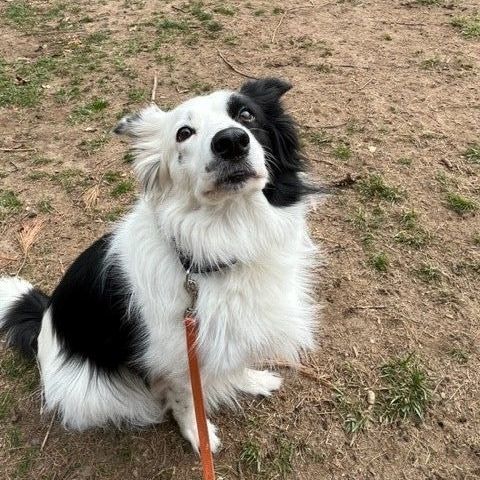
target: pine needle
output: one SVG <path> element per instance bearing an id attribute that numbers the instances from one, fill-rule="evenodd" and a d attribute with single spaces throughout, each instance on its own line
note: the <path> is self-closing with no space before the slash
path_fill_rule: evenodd
<path id="1" fill-rule="evenodd" d="M 29 252 L 31 248 L 34 244 L 38 237 L 44 225 L 44 220 L 40 219 L 36 219 L 28 224 L 24 224 L 21 229 L 17 236 L 18 242 L 20 246 L 23 256 L 23 260 L 21 266 L 17 272 L 17 276 L 19 275 L 25 265 Z"/>

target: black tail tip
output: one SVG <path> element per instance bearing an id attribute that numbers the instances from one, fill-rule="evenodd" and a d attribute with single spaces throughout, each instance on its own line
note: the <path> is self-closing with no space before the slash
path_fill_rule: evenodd
<path id="1" fill-rule="evenodd" d="M 48 304 L 48 298 L 44 293 L 37 289 L 32 289 L 16 300 L 8 310 L 3 320 L 2 331 L 6 332 L 8 345 L 18 350 L 24 356 L 31 359 L 35 357 L 37 352 L 37 341 L 40 331 L 43 314 Z"/>

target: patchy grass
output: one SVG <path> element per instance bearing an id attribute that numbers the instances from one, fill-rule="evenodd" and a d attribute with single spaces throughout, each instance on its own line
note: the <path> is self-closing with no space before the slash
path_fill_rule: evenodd
<path id="1" fill-rule="evenodd" d="M 405 211 L 400 215 L 400 223 L 404 229 L 394 234 L 394 240 L 399 243 L 407 245 L 414 248 L 420 248 L 425 246 L 430 239 L 430 234 L 425 229 L 418 225 L 419 215 L 413 210 Z"/>
<path id="2" fill-rule="evenodd" d="M 10 190 L 0 191 L 0 212 L 9 213 L 17 213 L 21 210 L 22 204 L 20 200 L 14 192 Z"/>
<path id="3" fill-rule="evenodd" d="M 411 166 L 413 162 L 412 158 L 408 157 L 401 157 L 397 159 L 398 164 L 405 166 Z"/>
<path id="4" fill-rule="evenodd" d="M 360 180 L 358 184 L 358 188 L 362 196 L 366 199 L 376 199 L 385 200 L 391 202 L 398 202 L 405 196 L 395 187 L 388 186 L 383 179 L 381 175 L 377 174 L 370 174 L 367 178 Z"/>
<path id="5" fill-rule="evenodd" d="M 111 196 L 115 198 L 117 198 L 127 194 L 135 190 L 135 183 L 131 180 L 130 179 L 126 179 L 121 181 L 117 183 L 111 191 Z"/>
<path id="6" fill-rule="evenodd" d="M 295 451 L 295 446 L 293 442 L 287 439 L 278 436 L 277 440 L 276 451 L 272 462 L 277 474 L 283 479 L 288 479 L 293 470 L 293 459 Z"/>
<path id="7" fill-rule="evenodd" d="M 57 67 L 57 60 L 52 57 L 41 57 L 34 61 L 19 60 L 13 63 L 8 63 L 0 58 L 0 107 L 8 106 L 29 107 L 33 107 L 39 103 L 44 89 L 43 86 L 49 79 Z"/>
<path id="8" fill-rule="evenodd" d="M 136 89 L 131 89 L 128 93 L 128 97 L 130 101 L 137 103 L 146 101 L 147 97 L 147 93 L 145 89 L 141 89 L 135 88 Z"/>
<path id="9" fill-rule="evenodd" d="M 76 107 L 72 112 L 69 118 L 72 123 L 78 123 L 87 121 L 97 117 L 109 106 L 109 102 L 105 99 L 97 98 L 82 106 Z"/>
<path id="10" fill-rule="evenodd" d="M 214 7 L 213 11 L 216 13 L 227 16 L 234 16 L 237 10 L 237 8 L 229 5 L 220 5 L 215 7 Z"/>
<path id="11" fill-rule="evenodd" d="M 441 272 L 438 268 L 429 264 L 425 263 L 419 267 L 416 271 L 416 275 L 423 281 L 427 283 L 436 283 L 440 282 L 442 277 Z"/>
<path id="12" fill-rule="evenodd" d="M 10 3 L 7 3 L 5 13 L 5 18 L 7 22 L 19 28 L 24 29 L 32 26 L 38 13 L 31 4 L 24 1 L 14 1 Z"/>
<path id="13" fill-rule="evenodd" d="M 464 153 L 464 157 L 471 162 L 474 163 L 480 164 L 480 143 L 474 143 L 476 144 L 471 144 Z"/>
<path id="14" fill-rule="evenodd" d="M 451 25 L 459 30 L 463 36 L 469 39 L 473 39 L 480 38 L 480 15 L 476 15 L 468 17 L 456 17 L 451 21 Z"/>
<path id="15" fill-rule="evenodd" d="M 452 210 L 461 215 L 466 213 L 478 211 L 478 204 L 473 200 L 467 198 L 458 194 L 451 192 L 447 194 L 446 202 L 447 200 L 447 206 Z"/>
<path id="16" fill-rule="evenodd" d="M 72 168 L 67 168 L 49 176 L 51 180 L 59 185 L 68 193 L 72 191 L 77 187 L 86 185 L 87 181 L 85 177 L 85 173 L 81 170 Z"/>
<path id="17" fill-rule="evenodd" d="M 345 143 L 340 143 L 333 149 L 332 154 L 334 157 L 340 160 L 344 160 L 345 161 L 351 158 L 352 154 L 352 153 L 351 149 L 349 145 Z"/>
<path id="18" fill-rule="evenodd" d="M 441 5 L 443 2 L 443 0 L 414 0 L 414 3 L 419 4 L 417 5 L 428 6 Z"/>
<path id="19" fill-rule="evenodd" d="M 256 442 L 250 439 L 242 448 L 240 454 L 240 462 L 250 470 L 256 473 L 260 473 L 262 468 L 263 454 L 260 445 Z"/>
<path id="20" fill-rule="evenodd" d="M 105 132 L 92 139 L 86 140 L 81 141 L 77 148 L 84 152 L 88 155 L 92 155 L 96 152 L 102 148 L 111 140 L 111 136 L 109 133 Z"/>
<path id="21" fill-rule="evenodd" d="M 306 139 L 313 144 L 318 147 L 321 147 L 332 142 L 332 139 L 330 135 L 324 131 L 320 130 L 322 131 L 313 131 L 306 134 Z"/>
<path id="22" fill-rule="evenodd" d="M 15 404 L 14 399 L 14 397 L 12 393 L 8 391 L 2 391 L 4 392 L 0 392 L 0 421 L 4 420 L 10 413 Z"/>
<path id="23" fill-rule="evenodd" d="M 123 159 L 124 163 L 130 164 L 135 160 L 135 156 L 132 151 L 127 151 L 123 156 Z"/>
<path id="24" fill-rule="evenodd" d="M 26 360 L 17 353 L 10 351 L 3 356 L 0 361 L 0 378 L 6 378 L 10 380 L 21 387 L 24 392 L 33 392 L 38 386 L 38 377 L 35 365 L 31 362 Z"/>
<path id="25" fill-rule="evenodd" d="M 390 262 L 388 257 L 386 253 L 382 252 L 379 252 L 372 255 L 371 256 L 369 260 L 370 265 L 377 271 L 383 273 L 387 272 L 388 268 L 389 268 Z"/>
<path id="26" fill-rule="evenodd" d="M 46 214 L 48 214 L 54 211 L 54 209 L 52 205 L 52 200 L 49 198 L 44 198 L 38 202 L 37 205 L 39 212 Z"/>
<path id="27" fill-rule="evenodd" d="M 448 350 L 448 355 L 458 363 L 462 365 L 465 365 L 468 361 L 470 357 L 470 353 L 466 350 L 462 348 L 457 347 L 453 347 Z"/>
<path id="28" fill-rule="evenodd" d="M 342 419 L 345 431 L 350 434 L 357 434 L 366 428 L 371 418 L 370 413 L 368 409 L 368 405 L 363 402 L 357 388 L 352 388 L 352 385 L 358 385 L 362 383 L 364 379 L 359 378 L 358 374 L 350 364 L 346 364 L 343 379 L 346 382 L 344 386 L 335 388 L 334 401 L 336 407 Z"/>
<path id="29" fill-rule="evenodd" d="M 394 358 L 380 367 L 381 377 L 385 385 L 385 389 L 381 391 L 379 402 L 381 410 L 379 417 L 382 422 L 389 423 L 410 418 L 419 421 L 423 420 L 432 395 L 431 391 L 429 378 L 424 368 L 416 356 L 410 353 L 405 355 Z"/>

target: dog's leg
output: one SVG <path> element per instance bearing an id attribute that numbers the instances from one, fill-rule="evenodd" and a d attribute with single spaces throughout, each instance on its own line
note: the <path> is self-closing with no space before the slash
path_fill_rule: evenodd
<path id="1" fill-rule="evenodd" d="M 258 370 L 246 368 L 241 376 L 234 380 L 234 387 L 247 394 L 255 395 L 269 396 L 273 392 L 279 389 L 282 384 L 282 378 L 275 373 L 265 370 Z"/>
<path id="2" fill-rule="evenodd" d="M 195 451 L 199 453 L 199 438 L 197 428 L 192 395 L 189 387 L 178 384 L 172 385 L 172 383 L 166 391 L 166 395 L 168 406 L 172 411 L 173 415 L 179 426 L 183 437 L 190 442 Z M 212 453 L 216 453 L 221 445 L 220 439 L 216 435 L 217 427 L 207 420 L 207 424 L 211 449 Z"/>

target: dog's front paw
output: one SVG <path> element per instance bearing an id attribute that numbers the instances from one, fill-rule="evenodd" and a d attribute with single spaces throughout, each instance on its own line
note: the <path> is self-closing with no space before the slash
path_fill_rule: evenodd
<path id="1" fill-rule="evenodd" d="M 279 389 L 282 384 L 282 378 L 278 375 L 267 370 L 259 371 L 261 370 L 246 369 L 242 384 L 238 387 L 246 393 L 253 395 L 269 396 L 273 392 Z"/>
<path id="2" fill-rule="evenodd" d="M 195 418 L 192 423 L 181 428 L 181 432 L 185 439 L 189 441 L 196 452 L 199 453 L 200 445 L 197 427 L 196 427 Z M 219 449 L 221 445 L 221 442 L 217 435 L 216 436 L 217 427 L 208 420 L 207 421 L 207 425 L 209 437 L 210 444 L 210 448 L 212 453 L 216 453 Z"/>

